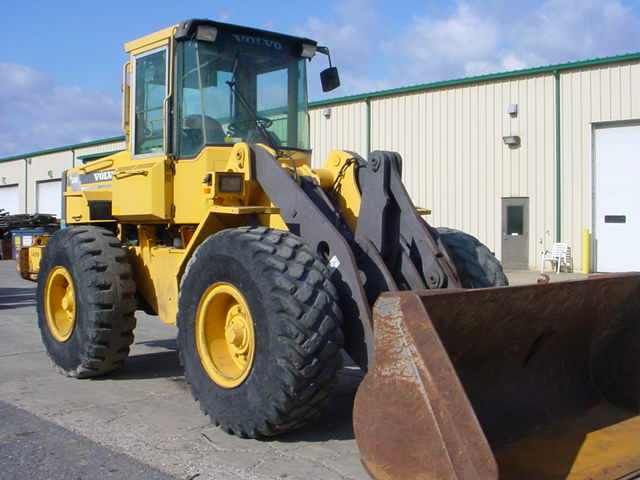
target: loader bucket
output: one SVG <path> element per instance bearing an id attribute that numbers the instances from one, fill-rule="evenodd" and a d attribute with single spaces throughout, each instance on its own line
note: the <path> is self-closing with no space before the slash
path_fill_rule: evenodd
<path id="1" fill-rule="evenodd" d="M 640 274 L 620 274 L 552 284 L 470 290 L 452 290 L 388 293 L 381 296 L 374 307 L 375 359 L 357 392 L 354 413 L 354 428 L 363 464 L 374 479 L 562 479 L 609 479 L 632 478 L 633 472 L 640 472 L 640 361 Z"/>

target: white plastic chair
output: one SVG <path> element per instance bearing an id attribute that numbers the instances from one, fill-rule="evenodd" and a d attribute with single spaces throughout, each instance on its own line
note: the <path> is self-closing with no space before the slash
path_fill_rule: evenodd
<path id="1" fill-rule="evenodd" d="M 554 243 L 550 250 L 541 251 L 541 273 L 544 273 L 544 269 L 546 262 L 551 262 L 555 269 L 556 274 L 560 273 L 563 264 L 568 272 L 570 265 L 573 269 L 573 263 L 571 255 L 571 247 L 566 243 Z"/>

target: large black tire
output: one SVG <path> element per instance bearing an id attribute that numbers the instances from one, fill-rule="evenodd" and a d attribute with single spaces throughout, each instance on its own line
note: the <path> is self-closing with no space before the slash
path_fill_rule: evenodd
<path id="1" fill-rule="evenodd" d="M 464 288 L 482 288 L 502 286 L 508 286 L 508 280 L 500 262 L 490 250 L 475 237 L 460 231 L 448 228 L 437 228 L 441 240 L 454 263 Z"/>
<path id="2" fill-rule="evenodd" d="M 251 438 L 268 437 L 298 428 L 315 419 L 322 410 L 341 364 L 340 349 L 344 341 L 341 327 L 342 315 L 337 303 L 337 292 L 329 278 L 329 271 L 322 261 L 296 236 L 287 232 L 258 227 L 244 227 L 222 231 L 203 241 L 189 261 L 181 282 L 177 321 L 179 330 L 178 343 L 180 358 L 194 397 L 211 420 L 229 433 Z M 200 300 L 210 286 L 220 282 L 231 284 L 243 294 L 250 310 L 255 334 L 255 356 L 250 372 L 241 384 L 233 388 L 222 388 L 207 374 L 198 355 L 195 337 L 195 319 Z"/>
<path id="3" fill-rule="evenodd" d="M 44 252 L 38 277 L 37 300 L 38 324 L 46 351 L 56 367 L 67 376 L 81 378 L 103 375 L 122 366 L 129 352 L 129 348 L 133 341 L 133 331 L 135 327 L 135 285 L 126 253 L 113 233 L 105 229 L 91 226 L 80 226 L 61 229 L 51 237 Z M 71 276 L 75 293 L 75 323 L 70 337 L 65 341 L 58 341 L 52 333 L 45 316 L 45 286 L 49 273 L 56 267 L 64 267 Z"/>

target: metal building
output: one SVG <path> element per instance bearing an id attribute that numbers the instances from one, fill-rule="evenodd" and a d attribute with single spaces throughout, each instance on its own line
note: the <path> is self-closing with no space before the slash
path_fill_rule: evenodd
<path id="1" fill-rule="evenodd" d="M 319 167 L 331 148 L 352 150 L 365 156 L 368 151 L 379 149 L 400 151 L 404 159 L 403 177 L 416 205 L 433 210 L 429 221 L 436 226 L 448 226 L 472 233 L 494 250 L 508 268 L 537 268 L 540 251 L 559 241 L 571 245 L 575 270 L 582 269 L 582 236 L 585 228 L 593 233 L 591 269 L 601 271 L 640 270 L 640 250 L 631 247 L 640 234 L 640 192 L 635 185 L 640 168 L 640 53 L 406 87 L 312 103 L 310 109 L 313 162 Z M 117 137 L 0 159 L 0 208 L 21 212 L 59 213 L 60 172 L 80 163 L 124 148 L 123 137 Z"/>
<path id="2" fill-rule="evenodd" d="M 63 171 L 84 162 L 110 154 L 125 149 L 124 137 L 114 137 L 99 140 L 33 152 L 0 159 L 0 208 L 13 213 L 48 213 L 60 216 L 61 202 L 61 176 Z"/>
<path id="3" fill-rule="evenodd" d="M 432 209 L 431 224 L 461 229 L 475 235 L 495 251 L 508 268 L 537 268 L 541 251 L 556 242 L 566 242 L 571 246 L 575 270 L 582 269 L 582 236 L 585 229 L 592 232 L 593 256 L 589 268 L 600 271 L 640 270 L 640 251 L 630 246 L 640 238 L 640 192 L 634 184 L 640 173 L 640 53 L 400 88 L 315 103 L 311 115 L 314 161 L 320 163 L 330 148 L 352 149 L 359 152 L 381 149 L 399 151 L 404 159 L 404 180 L 416 204 Z"/>

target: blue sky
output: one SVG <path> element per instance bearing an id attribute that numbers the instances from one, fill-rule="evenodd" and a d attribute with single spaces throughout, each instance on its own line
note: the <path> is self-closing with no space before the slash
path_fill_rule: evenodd
<path id="1" fill-rule="evenodd" d="M 187 18 L 204 17 L 311 37 L 331 47 L 335 62 L 340 68 L 343 85 L 334 95 L 344 95 L 430 81 L 636 51 L 640 51 L 640 0 L 550 0 L 536 1 L 478 0 L 474 1 L 362 0 L 327 0 L 323 2 L 282 1 L 270 3 L 263 0 L 225 1 L 192 0 L 183 2 L 137 0 L 100 2 L 72 0 L 58 1 L 25 0 L 6 2 L 0 22 L 0 156 L 120 134 L 120 73 L 125 57 L 121 47 L 124 42 Z M 324 98 L 319 90 L 318 70 L 325 65 L 324 59 L 318 58 L 311 64 L 311 99 Z"/>

